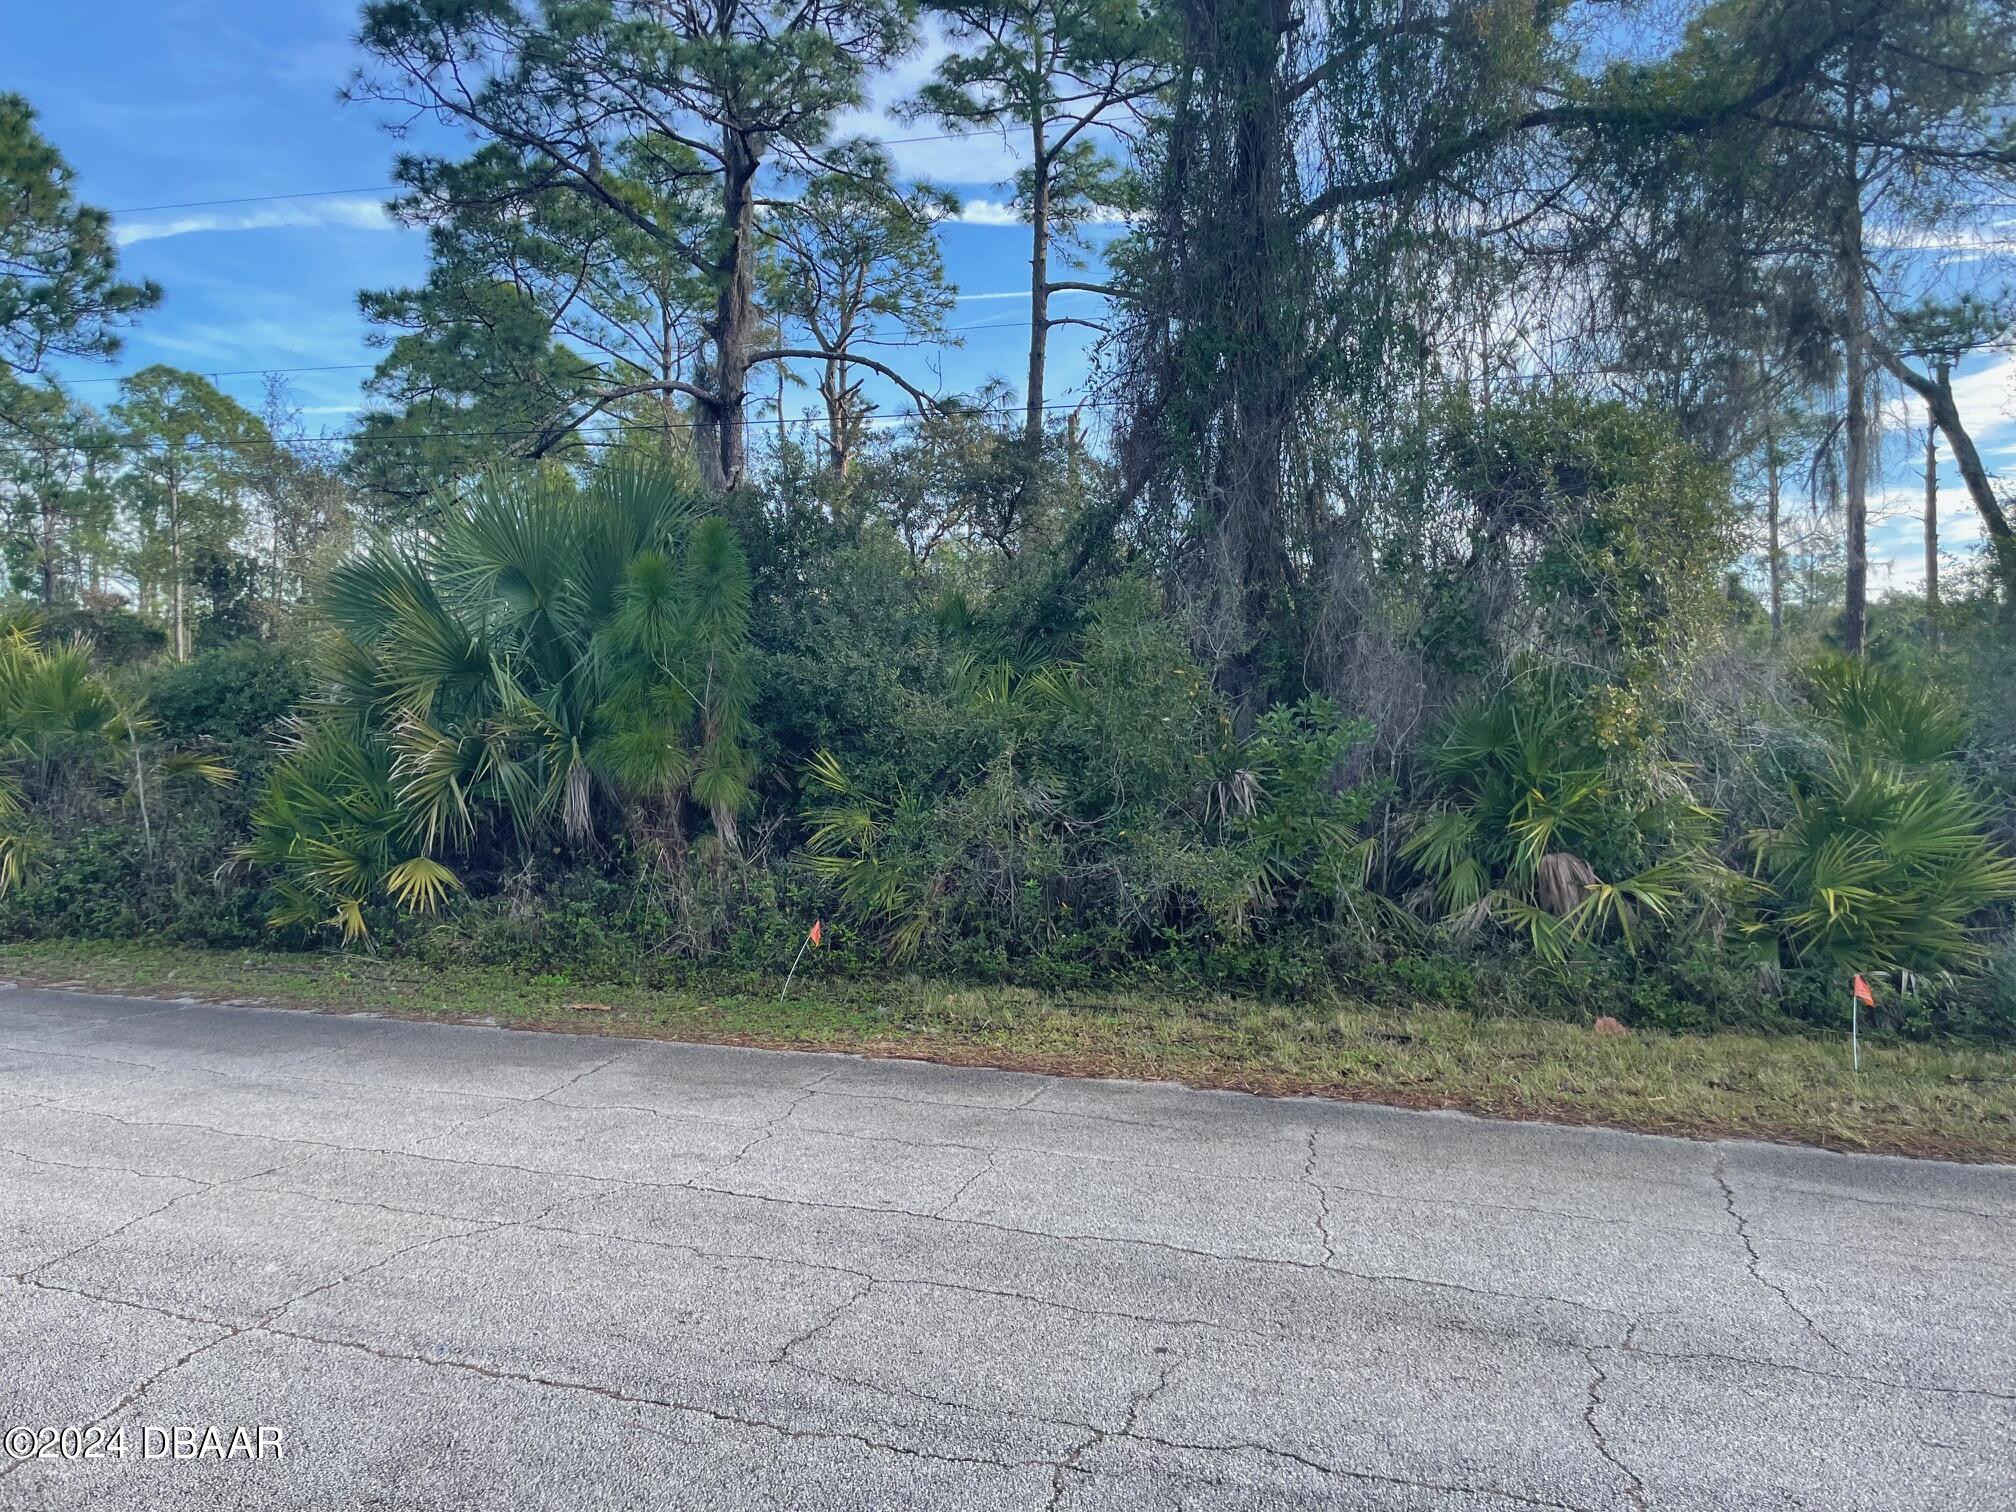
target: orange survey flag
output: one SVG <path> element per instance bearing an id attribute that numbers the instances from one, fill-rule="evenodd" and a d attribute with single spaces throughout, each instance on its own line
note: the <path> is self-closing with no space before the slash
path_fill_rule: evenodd
<path id="1" fill-rule="evenodd" d="M 822 946 L 822 922 L 816 919 L 809 932 L 809 940 L 811 945 L 816 948 Z"/>
<path id="2" fill-rule="evenodd" d="M 1873 993 L 1868 983 L 1859 973 L 1853 976 L 1852 989 L 1855 999 L 1865 1006 L 1875 1006 Z"/>

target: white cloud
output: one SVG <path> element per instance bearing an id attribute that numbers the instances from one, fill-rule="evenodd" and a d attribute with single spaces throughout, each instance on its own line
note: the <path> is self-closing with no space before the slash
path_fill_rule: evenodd
<path id="1" fill-rule="evenodd" d="M 960 224 L 1000 227 L 1019 226 L 1024 224 L 1018 212 L 1010 204 L 984 199 L 965 200 L 959 214 L 952 218 Z"/>
<path id="2" fill-rule="evenodd" d="M 1026 223 L 1017 209 L 1008 202 L 980 198 L 965 200 L 958 214 L 949 218 L 953 222 L 967 225 L 991 227 L 1024 227 Z M 1130 218 L 1118 209 L 1096 208 L 1080 217 L 1081 223 L 1087 226 L 1125 226 Z"/>
<path id="3" fill-rule="evenodd" d="M 904 178 L 950 184 L 1001 184 L 1013 178 L 1021 162 L 1021 152 L 998 132 L 952 134 L 930 116 L 904 120 L 900 107 L 933 77 L 941 61 L 955 50 L 940 26 L 932 26 L 914 48 L 869 84 L 867 108 L 843 113 L 836 121 L 836 136 L 861 135 L 885 143 L 898 173 Z"/>
<path id="4" fill-rule="evenodd" d="M 1953 224 L 1941 227 L 1890 227 L 1875 231 L 1870 238 L 1873 245 L 1891 250 L 1948 253 L 1953 261 L 1971 261 L 1993 254 L 2016 250 L 2016 242 L 2009 234 L 2016 222 L 2004 220 Z"/>
<path id="5" fill-rule="evenodd" d="M 170 215 L 142 215 L 114 223 L 113 238 L 121 246 L 193 233 L 232 232 L 281 228 L 335 227 L 369 230 L 392 230 L 397 228 L 378 199 L 359 196 L 304 203 L 182 212 Z"/>

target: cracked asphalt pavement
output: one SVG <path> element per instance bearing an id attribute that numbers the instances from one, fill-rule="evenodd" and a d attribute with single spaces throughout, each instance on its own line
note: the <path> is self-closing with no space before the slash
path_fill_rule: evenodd
<path id="1" fill-rule="evenodd" d="M 0 1016 L 0 1425 L 128 1427 L 126 1460 L 0 1462 L 0 1508 L 794 1509 L 1807 1508 L 2016 1508 L 2016 1172 L 1736 1143 L 1713 1144 L 1330 1103 L 936 1066 L 4 988 Z M 283 1459 L 141 1459 L 142 1433 L 169 1426 L 280 1428 Z"/>

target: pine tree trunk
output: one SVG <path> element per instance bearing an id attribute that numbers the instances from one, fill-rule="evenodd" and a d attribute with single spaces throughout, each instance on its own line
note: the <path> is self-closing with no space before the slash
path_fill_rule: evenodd
<path id="1" fill-rule="evenodd" d="M 1845 443 L 1846 450 L 1845 509 L 1846 548 L 1844 609 L 1842 631 L 1845 651 L 1852 656 L 1861 656 L 1866 644 L 1868 559 L 1867 506 L 1869 422 L 1867 410 L 1866 311 L 1859 258 L 1851 258 L 1848 269 Z"/>
<path id="2" fill-rule="evenodd" d="M 1939 532 L 1937 494 L 1937 425 L 1928 415 L 1925 457 L 1925 502 L 1924 527 L 1926 623 L 1928 643 L 1935 652 L 1940 646 Z M 1941 379 L 1946 376 L 1942 364 Z"/>
<path id="3" fill-rule="evenodd" d="M 851 445 L 846 398 L 847 390 L 846 365 L 840 360 L 830 359 L 826 362 L 821 387 L 821 394 L 827 417 L 829 460 L 832 471 L 843 478 L 849 470 Z"/>
<path id="4" fill-rule="evenodd" d="M 1855 139 L 1860 80 L 1851 76 L 1846 85 L 1847 181 L 1841 264 L 1844 297 L 1846 404 L 1846 549 L 1843 642 L 1848 655 L 1861 656 L 1866 644 L 1868 555 L 1867 512 L 1869 421 L 1867 412 L 1869 335 L 1864 282 L 1863 231 L 1859 146 Z"/>
<path id="5" fill-rule="evenodd" d="M 1032 202 L 1031 275 L 1031 329 L 1026 396 L 1025 437 L 1033 470 L 1043 441 L 1048 329 L 1049 191 L 1049 165 L 1043 157 L 1043 131 L 1039 121 L 1032 130 L 1037 154 Z"/>
<path id="6" fill-rule="evenodd" d="M 1952 392 L 1950 364 L 1942 362 L 1929 380 L 1887 349 L 1880 355 L 1884 368 L 1926 402 L 1931 420 L 1946 439 L 1957 469 L 1988 535 L 1990 566 L 2002 583 L 2005 613 L 2016 608 L 2016 537 L 1977 448 L 1960 415 Z"/>
<path id="7" fill-rule="evenodd" d="M 56 602 L 58 515 L 57 498 L 53 489 L 44 489 L 41 502 L 41 531 L 39 572 L 41 601 L 45 610 L 54 610 Z"/>
<path id="8" fill-rule="evenodd" d="M 755 179 L 760 160 L 747 135 L 731 126 L 724 129 L 723 216 L 729 230 L 729 243 L 718 269 L 722 278 L 713 327 L 714 362 L 710 436 L 703 429 L 700 459 L 703 477 L 714 489 L 738 488 L 746 478 L 746 406 L 749 363 L 756 328 L 755 283 L 757 252 Z"/>
<path id="9" fill-rule="evenodd" d="M 1032 478 L 1040 462 L 1047 363 L 1051 171 L 1044 109 L 1039 105 L 1032 110 L 1028 123 L 1031 143 L 1031 326 L 1026 403 L 1025 434 Z M 1051 60 L 1046 56 L 1046 38 L 1040 26 L 1031 26 L 1031 78 L 1046 79 Z"/>

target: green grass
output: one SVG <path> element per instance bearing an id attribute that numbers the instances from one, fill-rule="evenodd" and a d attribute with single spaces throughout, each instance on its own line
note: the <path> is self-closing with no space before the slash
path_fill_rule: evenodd
<path id="1" fill-rule="evenodd" d="M 1081 1075 L 1141 1077 L 1273 1093 L 1299 1093 L 1690 1135 L 1740 1135 L 1833 1147 L 1979 1160 L 2016 1160 L 2016 1051 L 1894 1043 L 1865 1043 L 1860 1077 L 1851 1072 L 1846 1040 L 1735 1034 L 1598 1036 L 1578 1026 L 1527 1018 L 1112 993 L 1048 994 L 1029 989 L 800 976 L 787 1002 L 774 979 L 744 978 L 666 990 L 367 958 L 205 951 L 134 945 L 37 942 L 0 947 L 0 972 L 17 980 L 119 991 L 257 1000 L 328 1011 L 371 1010 L 412 1018 L 493 1023 L 507 1027 L 865 1053 Z"/>

